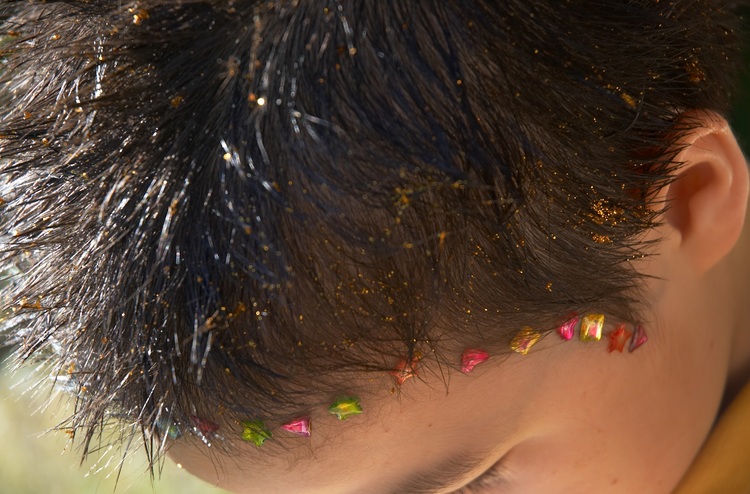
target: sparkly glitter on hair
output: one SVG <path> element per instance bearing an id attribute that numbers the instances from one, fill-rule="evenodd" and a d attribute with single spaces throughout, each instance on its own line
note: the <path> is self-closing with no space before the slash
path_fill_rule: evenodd
<path id="1" fill-rule="evenodd" d="M 56 383 L 75 394 L 74 413 L 64 424 L 88 452 L 110 418 L 121 419 L 129 431 L 111 436 L 143 435 L 152 462 L 163 452 L 149 437 L 182 434 L 213 444 L 246 421 L 251 444 L 265 440 L 253 418 L 280 425 L 324 403 L 362 377 L 376 373 L 389 383 L 415 375 L 411 357 L 420 349 L 419 376 L 444 375 L 442 363 L 477 373 L 480 358 L 459 359 L 465 348 L 480 348 L 493 356 L 530 350 L 542 332 L 555 331 L 559 310 L 597 307 L 617 320 L 640 321 L 641 283 L 628 261 L 646 256 L 643 233 L 660 220 L 649 207 L 650 193 L 668 182 L 679 141 L 700 122 L 677 117 L 696 108 L 726 115 L 740 58 L 737 16 L 717 2 L 683 2 L 676 17 L 672 2 L 602 0 L 594 3 L 515 0 L 504 2 L 327 1 L 137 1 L 0 1 L 3 68 L 0 74 L 0 232 L 3 244 L 0 323 L 3 340 L 17 345 L 20 361 L 46 361 Z M 339 402 L 331 412 L 343 419 L 362 412 L 358 400 Z M 637 327 L 628 347 L 633 352 L 648 339 Z M 298 439 L 274 426 L 274 442 Z M 388 375 L 404 355 L 403 374 Z M 526 324 L 545 331 L 515 334 Z"/>

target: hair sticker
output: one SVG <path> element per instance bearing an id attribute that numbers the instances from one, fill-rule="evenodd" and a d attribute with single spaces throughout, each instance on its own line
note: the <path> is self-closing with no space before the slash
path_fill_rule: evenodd
<path id="1" fill-rule="evenodd" d="M 590 314 L 583 317 L 580 330 L 580 340 L 586 342 L 600 341 L 602 337 L 602 333 L 605 317 L 601 314 Z"/>
<path id="2" fill-rule="evenodd" d="M 359 398 L 355 397 L 340 397 L 334 401 L 328 410 L 330 414 L 336 415 L 340 420 L 344 420 L 352 416 L 362 414 L 363 410 L 360 404 Z"/>
<path id="3" fill-rule="evenodd" d="M 307 437 L 311 437 L 311 421 L 309 417 L 302 417 L 282 425 L 281 429 L 300 436 Z"/>
<path id="4" fill-rule="evenodd" d="M 534 345 L 538 342 L 542 335 L 528 326 L 522 329 L 513 339 L 510 344 L 512 350 L 523 355 L 526 355 Z"/>
<path id="5" fill-rule="evenodd" d="M 616 350 L 622 353 L 626 342 L 630 338 L 633 333 L 625 329 L 625 325 L 620 323 L 614 331 L 610 333 L 608 337 L 609 340 L 607 352 L 611 353 Z"/>
<path id="6" fill-rule="evenodd" d="M 488 360 L 489 358 L 489 353 L 484 350 L 472 348 L 465 350 L 462 355 L 461 364 L 461 370 L 464 374 L 468 374 L 478 365 Z"/>
<path id="7" fill-rule="evenodd" d="M 578 323 L 580 319 L 577 313 L 573 313 L 566 322 L 565 322 L 557 328 L 557 332 L 560 337 L 564 340 L 568 341 L 572 339 L 575 334 L 575 330 Z"/>
<path id="8" fill-rule="evenodd" d="M 648 341 L 648 337 L 645 331 L 641 325 L 637 324 L 635 328 L 635 332 L 632 339 L 629 347 L 629 351 L 631 353 Z"/>
<path id="9" fill-rule="evenodd" d="M 266 428 L 264 422 L 260 420 L 255 420 L 251 421 L 242 421 L 243 430 L 241 436 L 244 441 L 252 443 L 259 447 L 263 445 L 264 442 L 272 437 L 271 431 Z"/>

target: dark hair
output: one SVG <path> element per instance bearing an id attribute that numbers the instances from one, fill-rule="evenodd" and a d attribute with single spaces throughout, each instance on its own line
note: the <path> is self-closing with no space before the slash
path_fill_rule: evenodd
<path id="1" fill-rule="evenodd" d="M 668 182 L 680 138 L 697 125 L 688 110 L 727 112 L 738 65 L 738 19 L 731 4 L 703 1 L 312 1 L 249 2 L 145 0 L 125 7 L 119 2 L 90 0 L 58 2 L 1 1 L 3 63 L 0 150 L 6 271 L 23 264 L 5 291 L 10 340 L 19 342 L 21 359 L 54 354 L 55 374 L 68 380 L 79 398 L 69 427 L 84 430 L 86 445 L 111 412 L 141 425 L 148 438 L 162 419 L 190 426 L 190 417 L 259 418 L 275 424 L 351 388 L 360 373 L 392 369 L 398 358 L 423 353 L 425 366 L 437 373 L 458 364 L 461 347 L 477 343 L 498 353 L 523 324 L 549 329 L 558 315 L 594 307 L 633 321 L 639 316 L 641 280 L 628 261 L 645 255 L 641 234 L 659 219 L 649 207 L 651 192 Z"/>

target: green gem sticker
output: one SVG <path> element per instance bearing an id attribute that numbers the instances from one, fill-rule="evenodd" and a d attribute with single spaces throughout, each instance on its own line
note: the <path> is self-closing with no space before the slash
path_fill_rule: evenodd
<path id="1" fill-rule="evenodd" d="M 242 421 L 243 431 L 241 435 L 242 439 L 245 441 L 253 443 L 258 447 L 262 446 L 264 442 L 272 437 L 272 433 L 265 426 L 264 422 L 260 420 L 255 420 L 251 421 Z"/>
<path id="2" fill-rule="evenodd" d="M 331 414 L 336 415 L 340 420 L 344 420 L 354 415 L 358 415 L 363 413 L 363 409 L 361 407 L 359 398 L 353 397 L 342 397 L 335 400 L 328 410 Z"/>

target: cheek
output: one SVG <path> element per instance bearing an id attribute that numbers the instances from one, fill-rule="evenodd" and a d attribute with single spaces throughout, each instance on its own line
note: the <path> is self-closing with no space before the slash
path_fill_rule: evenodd
<path id="1" fill-rule="evenodd" d="M 504 461 L 518 490 L 509 492 L 541 492 L 548 493 L 589 492 L 663 494 L 671 492 L 688 467 L 710 429 L 720 398 L 715 373 L 695 363 L 690 354 L 683 353 L 679 359 L 653 360 L 656 353 L 608 354 L 599 348 L 585 358 L 576 358 L 575 362 L 558 362 L 557 376 L 541 386 L 538 402 L 533 405 L 529 420 L 532 433 L 511 451 Z M 560 368 L 569 370 L 560 374 Z"/>
<path id="2" fill-rule="evenodd" d="M 676 461 L 668 449 L 650 448 L 644 444 L 636 445 L 601 432 L 582 431 L 569 436 L 553 437 L 530 441 L 515 448 L 507 458 L 508 468 L 517 490 L 508 492 L 520 493 L 529 492 L 542 492 L 550 494 L 563 494 L 573 492 L 600 492 L 630 494 L 669 494 L 681 476 L 686 463 Z"/>

